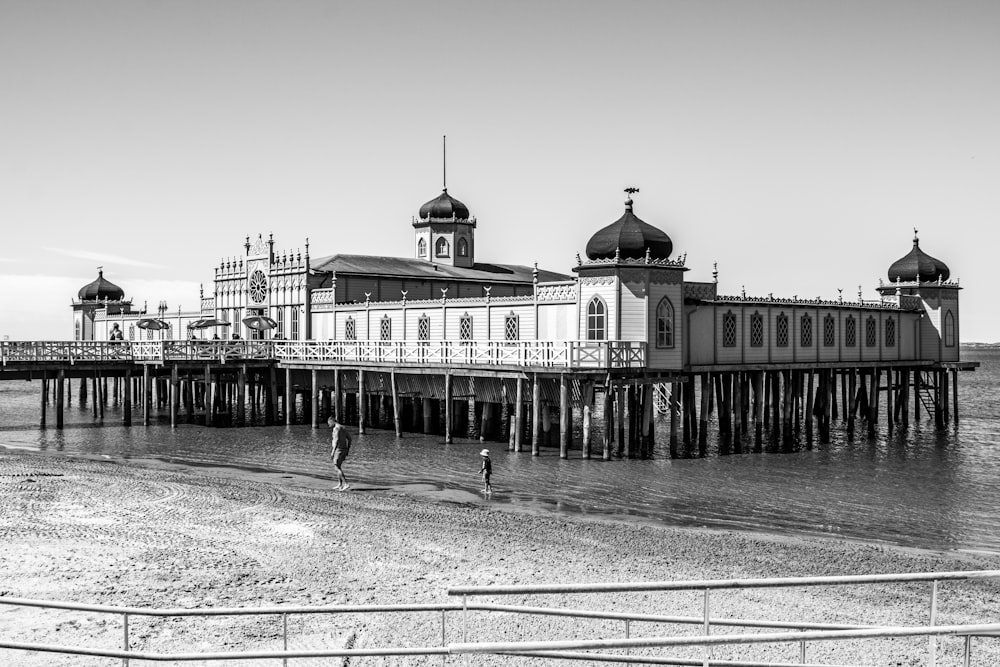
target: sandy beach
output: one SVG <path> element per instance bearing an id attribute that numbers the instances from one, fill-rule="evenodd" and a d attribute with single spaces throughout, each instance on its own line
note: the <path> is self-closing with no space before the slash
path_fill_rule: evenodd
<path id="1" fill-rule="evenodd" d="M 439 492 L 432 487 L 389 488 L 358 485 L 344 494 L 316 478 L 189 467 L 153 461 L 114 461 L 12 451 L 0 452 L 1 596 L 160 608 L 456 602 L 445 593 L 450 585 L 635 581 L 933 571 L 1000 568 L 1000 557 L 988 554 L 928 551 L 846 541 L 608 521 L 563 514 L 518 512 L 470 495 Z M 929 584 L 720 592 L 712 597 L 712 616 L 852 623 L 903 624 L 925 622 L 929 612 Z M 414 613 L 293 617 L 289 622 L 289 648 L 306 650 L 324 647 L 432 646 L 441 644 L 441 614 Z M 199 620 L 134 618 L 130 630 L 132 648 L 158 652 L 281 649 L 281 623 L 276 617 Z M 119 648 L 122 634 L 120 617 L 0 606 L 0 634 L 9 641 Z M 623 637 L 623 622 L 475 613 L 470 616 L 469 641 Z M 623 595 L 490 598 L 495 602 L 697 616 L 703 611 L 700 593 L 638 593 Z M 926 665 L 927 639 L 900 639 L 841 645 L 810 643 L 808 661 L 842 664 Z M 938 624 L 994 621 L 1000 609 L 1000 583 L 942 583 Z M 108 665 L 107 659 L 11 651 L 0 653 L 0 663 L 14 665 Z M 764 647 L 716 649 L 715 657 L 796 661 L 797 643 Z M 306 659 L 298 664 L 361 665 L 441 664 L 441 657 Z M 631 624 L 630 636 L 697 634 L 697 626 Z M 1000 641 L 976 638 L 972 664 L 1000 664 Z M 468 664 L 570 664 L 519 657 L 473 656 Z M 939 640 L 939 664 L 961 664 L 961 639 Z M 446 642 L 461 641 L 460 616 L 446 618 Z M 688 649 L 670 654 L 698 658 L 701 650 Z"/>

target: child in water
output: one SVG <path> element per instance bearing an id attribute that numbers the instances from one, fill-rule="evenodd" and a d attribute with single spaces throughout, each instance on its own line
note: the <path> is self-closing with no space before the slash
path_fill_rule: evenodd
<path id="1" fill-rule="evenodd" d="M 491 481 L 490 481 L 492 469 L 491 459 L 490 458 L 488 449 L 483 449 L 481 452 L 481 456 L 483 457 L 482 464 L 479 474 L 482 475 L 484 483 L 483 493 L 488 494 L 492 493 Z"/>

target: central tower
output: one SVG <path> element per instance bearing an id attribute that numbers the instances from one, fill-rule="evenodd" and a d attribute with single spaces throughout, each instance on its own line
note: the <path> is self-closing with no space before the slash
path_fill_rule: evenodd
<path id="1" fill-rule="evenodd" d="M 470 269 L 474 264 L 474 233 L 476 226 L 476 219 L 471 217 L 467 206 L 448 194 L 446 179 L 446 158 L 443 173 L 443 189 L 441 194 L 422 205 L 412 223 L 415 231 L 415 254 L 417 258 L 434 263 Z"/>

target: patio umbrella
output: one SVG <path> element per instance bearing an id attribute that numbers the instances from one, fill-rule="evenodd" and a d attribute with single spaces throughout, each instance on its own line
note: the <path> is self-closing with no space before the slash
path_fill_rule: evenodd
<path id="1" fill-rule="evenodd" d="M 161 330 L 169 328 L 170 325 L 162 319 L 154 318 L 143 318 L 136 321 L 136 326 L 142 329 L 153 330 Z"/>
<path id="2" fill-rule="evenodd" d="M 229 322 L 217 319 L 218 318 L 204 318 L 193 321 L 187 325 L 189 329 L 202 329 L 219 326 L 224 327 L 232 326 Z"/>
<path id="3" fill-rule="evenodd" d="M 244 319 L 242 321 L 247 327 L 253 330 L 260 331 L 268 330 L 277 327 L 277 322 L 273 319 L 266 316 L 261 316 L 251 316 Z"/>

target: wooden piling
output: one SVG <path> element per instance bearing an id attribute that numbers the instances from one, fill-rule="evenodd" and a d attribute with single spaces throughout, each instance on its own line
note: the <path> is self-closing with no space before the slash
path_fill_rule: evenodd
<path id="1" fill-rule="evenodd" d="M 46 426 L 46 416 L 48 397 L 48 376 L 47 371 L 42 371 L 41 382 L 40 427 L 44 429 Z"/>
<path id="2" fill-rule="evenodd" d="M 57 371 L 56 384 L 56 428 L 61 430 L 64 426 L 64 412 L 65 382 L 65 372 L 62 368 Z"/>
<path id="3" fill-rule="evenodd" d="M 400 408 L 400 401 L 395 369 L 390 372 L 391 396 L 395 431 L 395 436 L 399 439 L 402 435 L 402 426 Z"/>
<path id="4" fill-rule="evenodd" d="M 958 388 L 958 369 L 951 369 L 952 379 L 952 398 L 953 406 L 952 415 L 953 421 L 956 426 L 958 425 L 959 417 Z"/>
<path id="5" fill-rule="evenodd" d="M 610 374 L 608 374 L 605 380 L 603 398 L 603 414 L 604 418 L 603 439 L 603 451 L 602 456 L 603 460 L 610 460 L 611 456 L 611 447 L 613 436 L 613 402 L 612 397 L 614 392 Z M 675 422 L 671 421 L 672 430 Z M 675 438 L 677 432 L 673 431 Z"/>
<path id="6" fill-rule="evenodd" d="M 516 381 L 516 392 L 514 410 L 514 426 L 515 430 L 514 439 L 514 452 L 521 452 L 523 447 L 524 419 L 524 408 L 525 378 L 519 376 Z"/>
<path id="7" fill-rule="evenodd" d="M 149 364 L 143 364 L 142 391 L 143 421 L 143 426 L 148 427 L 150 423 L 150 402 L 149 391 L 150 379 Z"/>
<path id="8" fill-rule="evenodd" d="M 123 383 L 123 426 L 131 426 L 132 420 L 132 385 L 131 368 L 126 368 Z"/>
<path id="9" fill-rule="evenodd" d="M 893 434 L 895 417 L 894 415 L 893 392 L 895 391 L 893 379 L 893 368 L 886 368 L 886 421 L 887 433 Z"/>
<path id="10" fill-rule="evenodd" d="M 752 376 L 753 390 L 754 396 L 753 400 L 754 420 L 754 444 L 757 449 L 762 448 L 762 442 L 764 407 L 765 403 L 763 394 L 764 377 L 762 371 L 754 371 Z"/>
<path id="11" fill-rule="evenodd" d="M 319 397 L 318 370 L 312 368 L 311 373 L 310 417 L 311 428 L 316 429 L 319 427 L 319 416 L 320 412 Z"/>
<path id="12" fill-rule="evenodd" d="M 592 405 L 594 398 L 594 383 L 591 379 L 583 382 L 581 389 L 581 397 L 583 405 L 582 414 L 582 459 L 589 459 L 591 455 L 592 419 Z"/>
<path id="13" fill-rule="evenodd" d="M 566 374 L 562 373 L 559 380 L 560 386 L 560 458 L 568 458 L 568 454 L 570 441 L 569 404 L 569 392 Z"/>
<path id="14" fill-rule="evenodd" d="M 540 454 L 542 422 L 541 394 L 540 379 L 536 373 L 533 378 L 532 395 L 532 411 L 531 415 L 532 427 L 532 456 L 537 456 Z"/>
<path id="15" fill-rule="evenodd" d="M 708 423 L 709 411 L 709 404 L 712 388 L 712 376 L 708 373 L 700 373 L 701 410 L 698 439 L 700 449 L 707 446 Z"/>
<path id="16" fill-rule="evenodd" d="M 179 399 L 179 383 L 178 368 L 175 363 L 171 368 L 171 374 L 169 388 L 169 406 L 170 422 L 171 428 L 177 428 L 177 418 Z"/>

